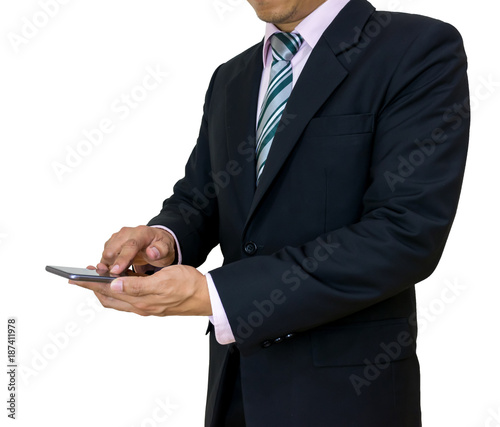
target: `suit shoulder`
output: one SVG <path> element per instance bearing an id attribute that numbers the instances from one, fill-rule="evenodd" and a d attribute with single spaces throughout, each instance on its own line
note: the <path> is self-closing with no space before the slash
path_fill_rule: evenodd
<path id="1" fill-rule="evenodd" d="M 439 34 L 446 37 L 461 39 L 461 36 L 458 30 L 451 24 L 438 19 L 416 14 L 398 12 L 382 11 L 376 10 L 371 17 L 377 22 L 384 22 L 387 30 L 401 35 L 405 34 L 410 37 L 418 35 L 426 32 Z"/>

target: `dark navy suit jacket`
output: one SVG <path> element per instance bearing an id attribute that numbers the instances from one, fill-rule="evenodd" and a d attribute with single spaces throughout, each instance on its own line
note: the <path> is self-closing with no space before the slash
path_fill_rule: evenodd
<path id="1" fill-rule="evenodd" d="M 460 34 L 449 24 L 422 16 L 377 11 L 365 0 L 351 0 L 320 38 L 292 92 L 259 183 L 255 188 L 255 132 L 257 101 L 262 70 L 262 42 L 219 67 L 212 78 L 206 98 L 199 138 L 181 179 L 159 215 L 149 222 L 172 228 L 179 240 L 185 265 L 199 266 L 218 243 L 224 256 L 224 265 L 211 272 L 241 353 L 241 379 L 247 427 L 284 426 L 420 427 L 419 368 L 415 352 L 417 331 L 416 320 L 415 284 L 428 277 L 439 263 L 456 211 L 465 167 L 469 129 L 467 63 Z M 211 425 L 230 347 L 217 344 L 212 330 L 206 426 Z"/>

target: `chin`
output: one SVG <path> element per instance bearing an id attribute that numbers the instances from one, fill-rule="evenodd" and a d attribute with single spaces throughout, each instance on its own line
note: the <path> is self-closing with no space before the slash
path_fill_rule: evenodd
<path id="1" fill-rule="evenodd" d="M 283 23 L 289 21 L 292 15 L 291 11 L 275 10 L 273 11 L 257 11 L 257 15 L 259 18 L 261 20 L 268 23 L 278 24 Z"/>

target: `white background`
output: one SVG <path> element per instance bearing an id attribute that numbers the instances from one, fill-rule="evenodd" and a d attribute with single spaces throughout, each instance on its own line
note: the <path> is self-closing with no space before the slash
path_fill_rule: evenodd
<path id="1" fill-rule="evenodd" d="M 18 426 L 188 426 L 202 426 L 207 378 L 208 355 L 205 318 L 146 318 L 99 308 L 94 295 L 44 271 L 46 264 L 81 266 L 98 262 L 104 242 L 121 227 L 143 224 L 156 215 L 176 180 L 182 176 L 183 168 L 197 137 L 205 91 L 214 68 L 261 39 L 264 27 L 244 0 L 220 0 L 227 7 L 217 12 L 212 0 L 169 1 L 153 0 L 68 0 L 45 21 L 40 3 L 34 0 L 3 1 L 0 7 L 0 125 L 1 157 L 0 257 L 2 264 L 1 321 L 17 317 L 19 363 Z M 469 58 L 471 91 L 473 95 L 473 122 L 468 168 L 458 215 L 441 263 L 432 277 L 417 286 L 421 323 L 419 350 L 422 372 L 422 403 L 424 426 L 500 426 L 491 415 L 500 412 L 498 242 L 499 147 L 498 128 L 500 72 L 496 31 L 499 9 L 497 1 L 376 0 L 372 3 L 378 8 L 430 15 L 454 24 L 463 35 Z M 58 177 L 53 168 L 54 162 L 64 163 L 69 148 L 75 149 L 85 132 L 96 128 L 104 118 L 113 122 L 113 131 L 78 164 Z M 126 116 L 113 110 L 123 94 L 142 94 L 138 88 L 151 67 L 169 74 L 156 89 L 142 92 L 145 98 Z M 217 249 L 200 271 L 206 272 L 222 263 Z M 1 375 L 2 403 L 7 399 L 7 375 Z M 28 29 L 28 21 L 43 28 Z M 7 340 L 5 326 L 0 340 Z M 1 424 L 8 418 L 3 409 Z"/>

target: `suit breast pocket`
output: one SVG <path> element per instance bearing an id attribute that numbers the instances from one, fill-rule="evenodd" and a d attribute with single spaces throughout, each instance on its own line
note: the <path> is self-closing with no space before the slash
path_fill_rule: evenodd
<path id="1" fill-rule="evenodd" d="M 325 231 L 334 229 L 357 221 L 362 208 L 361 201 L 368 185 L 375 123 L 373 114 L 367 114 L 324 116 L 317 117 L 311 120 L 303 135 L 303 151 L 306 156 L 314 157 L 315 167 L 323 170 L 325 178 Z"/>
<path id="2" fill-rule="evenodd" d="M 304 133 L 304 138 L 324 138 L 333 142 L 340 142 L 350 140 L 356 140 L 356 136 L 368 136 L 372 134 L 374 130 L 374 115 L 370 113 L 365 114 L 347 115 L 325 116 L 316 117 L 311 120 Z"/>

